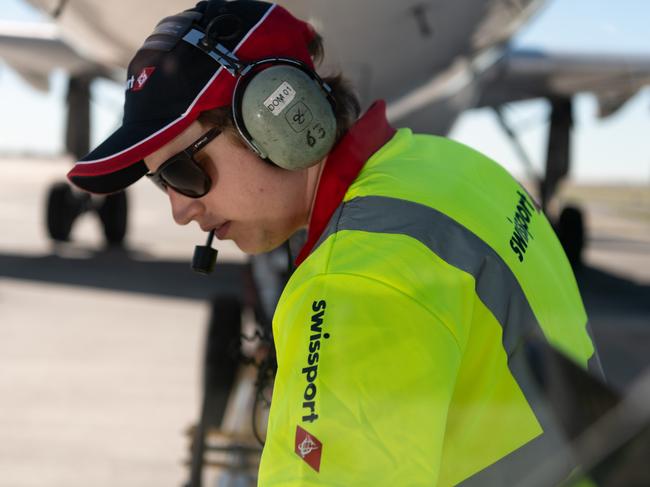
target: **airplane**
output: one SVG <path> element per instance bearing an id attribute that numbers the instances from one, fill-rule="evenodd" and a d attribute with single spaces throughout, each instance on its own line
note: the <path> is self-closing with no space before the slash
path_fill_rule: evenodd
<path id="1" fill-rule="evenodd" d="M 551 106 L 549 138 L 544 175 L 537 182 L 542 207 L 547 208 L 559 183 L 569 173 L 573 99 L 576 94 L 589 91 L 597 96 L 602 117 L 612 115 L 650 81 L 650 57 L 623 57 L 514 50 L 509 43 L 515 33 L 546 5 L 546 0 L 411 0 L 395 1 L 359 0 L 354 1 L 278 0 L 298 17 L 310 20 L 325 40 L 326 57 L 320 72 L 342 72 L 354 83 L 364 108 L 378 98 L 387 100 L 389 118 L 393 125 L 410 127 L 415 131 L 446 135 L 462 111 L 480 107 L 492 107 L 517 148 L 518 140 L 500 112 L 506 103 L 536 98 L 546 98 Z M 67 105 L 66 149 L 77 158 L 89 151 L 91 84 L 100 77 L 123 83 L 127 63 L 159 20 L 194 5 L 192 0 L 159 0 L 155 2 L 116 0 L 27 0 L 51 16 L 52 24 L 30 25 L 0 25 L 0 57 L 36 88 L 46 89 L 48 76 L 54 68 L 64 68 L 69 74 Z M 49 190 L 47 223 L 50 236 L 56 240 L 67 240 L 75 218 L 84 211 L 98 211 L 108 243 L 121 244 L 126 234 L 127 204 L 125 192 L 99 198 L 76 192 L 66 183 L 58 183 Z M 224 404 L 234 381 L 234 371 L 224 373 L 223 350 L 210 348 L 226 342 L 224 336 L 207 339 L 206 381 L 219 381 L 220 396 L 202 408 L 205 415 L 218 403 Z M 564 208 L 555 226 L 572 263 L 579 262 L 584 239 L 582 212 L 575 207 Z M 213 304 L 212 317 L 228 315 L 228 327 L 209 325 L 210 332 L 239 336 L 240 304 L 229 299 Z M 193 448 L 191 486 L 198 486 L 205 444 L 200 443 Z M 217 423 L 222 413 L 213 413 L 210 423 Z M 359 36 L 361 18 L 365 27 Z M 200 421 L 198 431 L 207 426 Z"/>
<path id="2" fill-rule="evenodd" d="M 341 71 L 352 81 L 365 108 L 378 97 L 387 100 L 389 120 L 396 126 L 409 126 L 415 131 L 446 135 L 459 115 L 470 108 L 493 107 L 501 125 L 524 160 L 526 155 L 501 111 L 506 103 L 536 98 L 547 98 L 551 107 L 549 135 L 544 175 L 534 177 L 541 205 L 546 210 L 560 182 L 569 174 L 573 99 L 577 93 L 592 92 L 598 99 L 601 117 L 612 115 L 650 81 L 650 57 L 553 53 L 514 49 L 508 44 L 514 34 L 548 3 L 544 0 L 454 0 L 356 1 L 278 0 L 298 17 L 311 20 L 326 41 L 326 57 L 321 72 Z M 51 69 L 62 66 L 69 74 L 67 105 L 66 151 L 79 158 L 89 150 L 90 116 L 90 87 L 94 79 L 105 78 L 122 82 L 127 64 L 144 39 L 160 19 L 192 6 L 193 2 L 182 0 L 162 0 L 154 2 L 83 0 L 27 0 L 52 17 L 52 24 L 28 25 L 0 25 L 0 57 L 32 85 L 44 89 Z M 98 199 L 72 190 L 66 182 L 53 185 L 48 196 L 47 228 L 53 240 L 67 240 L 76 217 L 84 211 L 96 210 L 101 217 L 107 242 L 120 245 L 126 234 L 127 203 L 125 192 Z M 571 262 L 578 263 L 584 243 L 584 227 L 581 209 L 567 206 L 556 221 L 556 230 Z M 359 18 L 364 20 L 363 35 L 359 35 Z"/>

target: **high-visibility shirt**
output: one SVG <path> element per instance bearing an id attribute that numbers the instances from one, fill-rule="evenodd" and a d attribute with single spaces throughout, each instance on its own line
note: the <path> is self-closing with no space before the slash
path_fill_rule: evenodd
<path id="1" fill-rule="evenodd" d="M 329 155 L 317 192 L 307 243 L 299 263 L 281 297 L 272 323 L 278 362 L 266 442 L 259 471 L 260 486 L 387 486 L 510 485 L 562 444 L 561 432 L 553 425 L 548 407 L 533 388 L 523 344 L 527 337 L 538 335 L 584 368 L 597 357 L 587 330 L 587 318 L 570 265 L 550 225 L 525 189 L 493 160 L 463 145 L 445 138 L 391 129 L 385 119 L 383 103 L 376 103 Z"/>

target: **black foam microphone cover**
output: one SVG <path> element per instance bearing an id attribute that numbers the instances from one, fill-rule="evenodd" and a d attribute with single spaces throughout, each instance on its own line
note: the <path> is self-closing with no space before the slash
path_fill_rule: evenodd
<path id="1" fill-rule="evenodd" d="M 215 267 L 218 251 L 211 246 L 214 235 L 213 231 L 209 232 L 209 233 L 206 245 L 202 246 L 196 245 L 192 261 L 192 270 L 201 274 L 208 274 L 212 273 Z"/>

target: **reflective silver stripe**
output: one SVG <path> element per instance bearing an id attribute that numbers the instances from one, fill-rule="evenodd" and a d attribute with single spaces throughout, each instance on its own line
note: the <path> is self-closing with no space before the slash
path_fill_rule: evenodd
<path id="1" fill-rule="evenodd" d="M 566 436 L 562 431 L 543 396 L 543 393 L 532 376 L 533 372 L 530 361 L 530 356 L 522 348 L 509 358 L 508 367 L 521 389 L 544 431 L 542 434 L 459 484 L 464 487 L 499 487 L 503 486 L 522 487 L 547 487 L 560 484 L 578 464 Z M 544 464 L 551 455 L 558 460 L 550 469 L 540 470 L 539 466 Z"/>
<path id="2" fill-rule="evenodd" d="M 315 249 L 333 233 L 343 230 L 352 230 L 390 234 L 402 234 L 416 239 L 447 263 L 474 276 L 476 283 L 476 293 L 503 328 L 503 344 L 509 358 L 522 343 L 525 337 L 540 330 L 536 320 L 521 288 L 512 272 L 497 253 L 475 234 L 448 216 L 432 208 L 413 202 L 387 197 L 370 196 L 352 199 L 338 208 Z"/>
<path id="3" fill-rule="evenodd" d="M 549 453 L 567 449 L 567 462 L 558 480 L 564 478 L 575 464 L 567 447 L 567 443 L 548 407 L 534 378 L 526 348 L 529 339 L 543 339 L 543 333 L 519 283 L 508 266 L 496 252 L 475 234 L 448 216 L 432 208 L 406 200 L 377 196 L 358 197 L 341 205 L 336 211 L 314 249 L 318 248 L 328 237 L 339 231 L 346 230 L 405 235 L 416 239 L 448 264 L 474 276 L 476 293 L 502 327 L 502 342 L 508 358 L 508 367 L 528 401 L 544 431 L 542 435 L 462 483 L 469 486 L 510 485 L 530 473 L 543 457 Z M 537 485 L 531 478 L 527 485 Z"/>

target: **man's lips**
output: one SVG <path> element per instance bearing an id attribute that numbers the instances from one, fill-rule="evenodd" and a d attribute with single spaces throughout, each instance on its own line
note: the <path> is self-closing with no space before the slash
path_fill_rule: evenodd
<path id="1" fill-rule="evenodd" d="M 214 232 L 215 236 L 219 239 L 223 239 L 226 235 L 232 222 L 228 220 L 216 225 L 204 223 L 198 223 L 202 231 L 209 232 Z"/>
<path id="2" fill-rule="evenodd" d="M 227 221 L 222 224 L 214 229 L 215 236 L 219 239 L 224 239 L 230 227 L 231 221 Z"/>
<path id="3" fill-rule="evenodd" d="M 224 222 L 217 224 L 204 223 L 198 222 L 200 227 L 202 231 L 206 232 L 217 231 L 229 221 L 224 221 Z"/>

